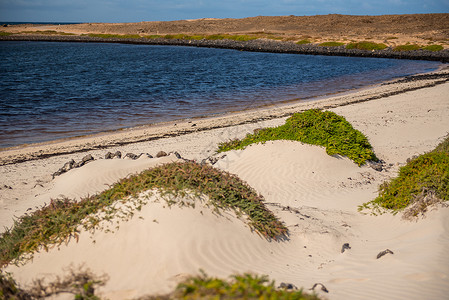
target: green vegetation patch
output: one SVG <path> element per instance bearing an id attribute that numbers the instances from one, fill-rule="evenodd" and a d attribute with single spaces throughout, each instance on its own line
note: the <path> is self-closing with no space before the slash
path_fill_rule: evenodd
<path id="1" fill-rule="evenodd" d="M 332 155 L 338 154 L 348 157 L 360 166 L 368 160 L 378 161 L 367 138 L 359 131 L 354 129 L 350 123 L 345 120 L 345 118 L 329 111 L 322 111 L 314 109 L 295 114 L 291 117 L 287 119 L 285 124 L 278 127 L 263 129 L 253 134 L 248 134 L 243 140 L 233 140 L 219 145 L 218 152 L 222 152 L 237 149 L 243 149 L 249 145 L 255 143 L 262 143 L 272 140 L 291 140 L 298 141 L 309 144 L 322 146 L 326 148 L 327 154 Z"/>
<path id="2" fill-rule="evenodd" d="M 14 278 L 10 274 L 0 270 L 0 299 L 18 299 L 22 300 L 43 299 L 57 296 L 62 293 L 67 294 L 72 294 L 74 299 L 85 300 L 99 300 L 100 298 L 94 295 L 97 288 L 104 285 L 107 278 L 106 274 L 100 278 L 94 275 L 88 269 L 87 271 L 81 270 L 76 272 L 72 268 L 69 274 L 63 278 L 57 277 L 54 282 L 49 282 L 44 278 L 34 279 L 32 283 L 28 285 L 26 289 L 20 287 Z"/>
<path id="3" fill-rule="evenodd" d="M 379 196 L 374 200 L 359 207 L 360 210 L 369 209 L 378 212 L 382 210 L 391 210 L 394 214 L 407 208 L 407 216 L 413 217 L 425 212 L 427 207 L 432 204 L 443 201 L 449 201 L 449 136 L 433 151 L 422 155 L 410 161 L 404 166 L 400 168 L 398 177 L 381 185 L 379 189 Z"/>
<path id="4" fill-rule="evenodd" d="M 211 277 L 201 271 L 200 275 L 189 277 L 178 285 L 173 292 L 165 295 L 149 296 L 140 297 L 137 299 L 146 300 L 193 299 L 272 299 L 319 300 L 318 295 L 305 293 L 301 290 L 288 290 L 284 288 L 276 288 L 274 281 L 270 281 L 267 275 L 256 275 L 247 273 L 242 275 L 233 275 L 227 280 Z M 8 274 L 0 271 L 0 299 L 40 299 L 57 296 L 62 293 L 74 295 L 74 299 L 96 300 L 100 299 L 96 294 L 98 288 L 105 285 L 107 278 L 106 274 L 100 277 L 94 275 L 90 270 L 85 271 L 83 270 L 76 272 L 70 269 L 70 273 L 61 278 L 58 277 L 54 282 L 49 282 L 44 279 L 38 279 L 25 289 L 21 288 L 13 278 Z"/>
<path id="5" fill-rule="evenodd" d="M 174 292 L 168 295 L 160 297 L 151 297 L 146 299 L 287 299 L 310 300 L 318 300 L 318 296 L 304 293 L 302 290 L 294 290 L 276 289 L 274 281 L 270 281 L 267 276 L 261 276 L 249 274 L 237 275 L 232 276 L 230 280 L 226 280 L 210 277 L 204 274 L 190 278 L 178 285 Z"/>
<path id="6" fill-rule="evenodd" d="M 9 36 L 13 34 L 9 32 L 0 32 L 0 36 Z"/>
<path id="7" fill-rule="evenodd" d="M 143 36 L 143 38 L 150 39 L 154 39 L 163 38 L 163 36 L 159 35 L 150 35 L 146 36 Z"/>
<path id="8" fill-rule="evenodd" d="M 445 48 L 441 45 L 431 45 L 424 47 L 421 49 L 435 52 L 443 50 Z"/>
<path id="9" fill-rule="evenodd" d="M 302 39 L 304 40 L 301 40 L 297 42 L 296 43 L 296 44 L 301 45 L 305 44 L 309 44 L 312 42 L 306 39 Z"/>
<path id="10" fill-rule="evenodd" d="M 14 221 L 14 226 L 0 235 L 0 266 L 7 264 L 12 261 L 27 259 L 22 254 L 28 254 L 32 257 L 32 253 L 42 247 L 47 250 L 49 246 L 63 243 L 72 238 L 78 239 L 78 226 L 82 225 L 88 230 L 98 228 L 99 223 L 104 220 L 109 220 L 122 215 L 126 218 L 132 217 L 133 212 L 122 212 L 113 205 L 121 201 L 125 205 L 131 203 L 134 209 L 140 210 L 145 201 L 138 198 L 139 193 L 149 190 L 156 189 L 171 195 L 186 195 L 185 191 L 192 191 L 197 195 L 204 195 L 208 196 L 212 205 L 217 209 L 233 209 L 239 217 L 243 214 L 248 217 L 248 225 L 266 238 L 276 238 L 286 235 L 288 230 L 263 203 L 263 197 L 236 176 L 219 170 L 212 167 L 191 162 L 167 164 L 147 170 L 119 181 L 109 189 L 99 194 L 76 201 L 65 199 L 52 200 L 49 204 L 34 212 L 23 216 Z"/>
<path id="11" fill-rule="evenodd" d="M 257 36 L 245 35 L 238 35 L 220 34 L 215 34 L 213 35 L 209 35 L 205 37 L 206 39 L 211 40 L 219 40 L 226 39 L 238 41 L 246 41 L 253 40 L 258 38 Z"/>
<path id="12" fill-rule="evenodd" d="M 32 34 L 49 35 L 74 35 L 76 34 L 70 33 L 60 32 L 52 30 L 47 30 L 43 31 L 23 31 L 19 33 L 26 34 Z"/>
<path id="13" fill-rule="evenodd" d="M 177 34 L 173 35 L 169 34 L 161 37 L 168 39 L 175 39 L 192 40 L 200 40 L 205 38 L 204 36 L 200 35 L 195 35 Z"/>
<path id="14" fill-rule="evenodd" d="M 376 50 L 382 50 L 388 47 L 385 44 L 381 43 L 377 43 L 366 41 L 362 41 L 364 42 L 350 43 L 345 47 L 348 49 L 370 50 L 368 51 Z"/>
<path id="15" fill-rule="evenodd" d="M 109 39 L 112 38 L 131 39 L 137 39 L 142 38 L 140 35 L 136 34 L 128 34 L 124 35 L 114 34 L 97 34 L 89 33 L 91 34 L 87 34 L 87 36 L 92 37 Z"/>
<path id="16" fill-rule="evenodd" d="M 337 47 L 345 45 L 344 43 L 338 42 L 325 42 L 318 44 L 318 46 L 325 47 Z"/>
<path id="17" fill-rule="evenodd" d="M 399 51 L 397 52 L 406 51 L 410 51 L 419 50 L 421 47 L 418 45 L 413 44 L 410 44 L 406 45 L 400 45 L 393 48 L 393 51 Z"/>

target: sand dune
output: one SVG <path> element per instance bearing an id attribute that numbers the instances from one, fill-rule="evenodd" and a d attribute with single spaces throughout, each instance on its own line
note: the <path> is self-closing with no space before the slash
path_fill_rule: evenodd
<path id="1" fill-rule="evenodd" d="M 332 109 L 345 117 L 369 137 L 378 156 L 386 161 L 388 168 L 380 172 L 367 166 L 359 167 L 347 158 L 328 156 L 323 148 L 290 141 L 278 141 L 249 146 L 245 150 L 231 151 L 214 166 L 238 175 L 264 196 L 268 206 L 289 228 L 288 241 L 268 241 L 251 231 L 244 221 L 229 211 L 216 215 L 205 204 L 208 199 L 198 200 L 195 209 L 175 206 L 169 207 L 156 193 L 151 196 L 147 205 L 129 221 L 109 226 L 114 232 L 82 232 L 78 244 L 73 240 L 68 244 L 35 255 L 34 260 L 20 267 L 12 266 L 7 268 L 21 284 L 29 284 L 33 278 L 44 277 L 50 279 L 67 267 L 84 265 L 97 274 L 108 274 L 109 280 L 100 291 L 101 295 L 110 299 L 122 299 L 169 292 L 179 280 L 202 269 L 209 274 L 225 277 L 235 273 L 250 272 L 267 275 L 279 282 L 289 282 L 309 290 L 314 283 L 322 282 L 330 293 L 317 292 L 329 299 L 444 299 L 449 293 L 449 264 L 447 258 L 449 247 L 449 208 L 443 207 L 430 211 L 426 218 L 411 222 L 403 220 L 400 215 L 385 214 L 380 216 L 365 215 L 356 211 L 359 205 L 374 198 L 379 184 L 396 174 L 398 168 L 409 156 L 431 150 L 449 131 L 449 82 L 435 87 Z M 46 184 L 38 200 L 61 194 L 76 197 L 98 191 L 119 178 L 157 163 L 172 161 L 174 156 L 162 159 L 116 160 L 99 160 L 69 172 Z M 212 132 L 203 132 L 161 141 L 157 146 L 173 147 L 185 157 L 201 159 L 210 154 L 221 136 L 226 134 L 240 137 L 261 124 L 255 124 L 232 129 L 219 129 Z M 387 249 L 394 252 L 377 259 L 378 253 Z M 351 249 L 341 252 L 343 243 L 349 243 Z M 153 146 L 146 144 L 139 149 L 145 152 Z M 196 142 L 192 149 L 190 138 Z M 269 124 L 283 123 L 282 119 Z"/>

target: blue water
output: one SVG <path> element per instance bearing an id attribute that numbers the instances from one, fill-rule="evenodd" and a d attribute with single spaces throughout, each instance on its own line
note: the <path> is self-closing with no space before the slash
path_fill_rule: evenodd
<path id="1" fill-rule="evenodd" d="M 39 142 L 164 121 L 208 115 L 263 106 L 298 99 L 306 99 L 362 87 L 405 75 L 434 70 L 439 66 L 438 62 L 383 59 L 244 52 L 235 50 L 163 46 L 112 44 L 31 42 L 0 42 L 0 148 L 29 143 Z"/>

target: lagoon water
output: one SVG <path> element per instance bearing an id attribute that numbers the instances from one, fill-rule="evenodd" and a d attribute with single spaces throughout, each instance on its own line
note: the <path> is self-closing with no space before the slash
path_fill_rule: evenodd
<path id="1" fill-rule="evenodd" d="M 29 143 L 40 142 L 165 121 L 209 115 L 316 97 L 363 87 L 402 76 L 434 70 L 440 66 L 437 62 L 385 59 L 244 52 L 235 50 L 164 46 L 89 43 L 15 42 L 0 42 L 0 148 Z"/>

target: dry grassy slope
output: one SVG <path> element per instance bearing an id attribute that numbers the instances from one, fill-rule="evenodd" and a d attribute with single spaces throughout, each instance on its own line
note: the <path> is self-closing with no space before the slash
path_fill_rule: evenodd
<path id="1" fill-rule="evenodd" d="M 146 33 L 154 33 L 158 32 L 162 34 L 177 33 L 244 33 L 265 31 L 295 34 L 316 35 L 363 35 L 367 34 L 378 35 L 400 34 L 413 35 L 426 35 L 435 38 L 435 34 L 444 38 L 449 38 L 449 14 L 415 14 L 413 15 L 356 16 L 338 15 L 304 16 L 287 16 L 265 17 L 261 16 L 241 19 L 207 19 L 160 22 L 148 22 L 120 24 L 87 24 L 75 25 L 82 29 L 96 29 L 100 26 L 109 32 L 120 33 L 135 33 L 140 30 Z"/>
<path id="2" fill-rule="evenodd" d="M 449 13 L 441 14 L 386 15 L 380 16 L 323 15 L 315 16 L 276 16 L 270 17 L 262 16 L 239 19 L 204 19 L 192 20 L 143 22 L 137 23 L 93 23 L 59 26 L 31 27 L 27 26 L 27 30 L 37 30 L 48 29 L 67 32 L 79 33 L 140 34 L 144 35 L 155 34 L 206 34 L 229 33 L 237 34 L 266 33 L 271 33 L 290 40 L 309 39 L 313 42 L 329 41 L 341 41 L 345 42 L 367 40 L 386 43 L 390 46 L 408 43 L 415 43 L 423 45 L 434 43 L 442 44 L 445 48 L 449 48 Z M 24 30 L 24 25 L 20 27 L 12 26 L 5 28 L 6 31 L 19 32 Z"/>

